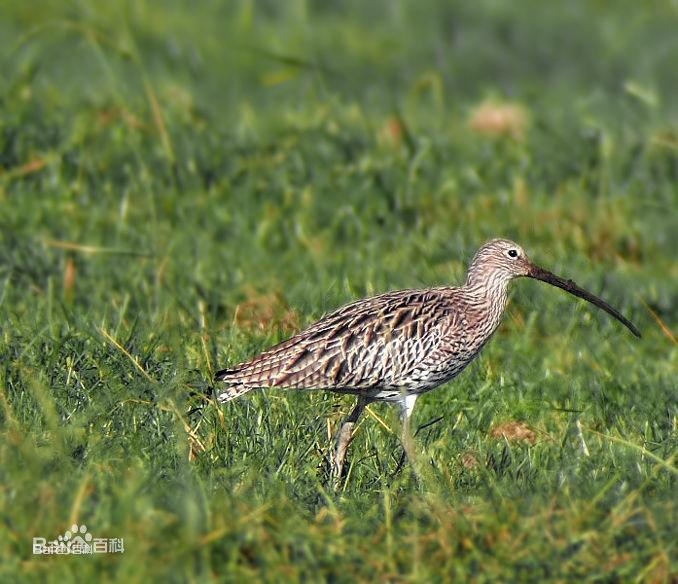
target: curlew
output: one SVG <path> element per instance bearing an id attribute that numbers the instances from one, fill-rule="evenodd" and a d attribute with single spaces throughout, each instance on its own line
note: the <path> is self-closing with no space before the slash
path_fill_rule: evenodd
<path id="1" fill-rule="evenodd" d="M 406 451 L 409 419 L 418 397 L 459 375 L 475 358 L 499 325 L 507 303 L 509 282 L 518 277 L 534 278 L 558 287 L 603 309 L 627 327 L 635 336 L 640 337 L 638 329 L 627 319 L 603 300 L 581 288 L 572 281 L 564 279 L 534 264 L 519 245 L 506 239 L 494 239 L 484 244 L 476 253 L 469 267 L 465 284 L 459 287 L 440 287 L 389 292 L 348 304 L 327 315 L 303 331 L 247 361 L 217 373 L 216 380 L 225 384 L 218 392 L 218 399 L 224 403 L 256 388 L 316 389 L 357 395 L 357 404 L 339 429 L 333 467 L 334 478 L 340 478 L 354 426 L 367 404 L 376 401 L 394 402 L 400 405 L 403 424 L 403 437 Z"/>

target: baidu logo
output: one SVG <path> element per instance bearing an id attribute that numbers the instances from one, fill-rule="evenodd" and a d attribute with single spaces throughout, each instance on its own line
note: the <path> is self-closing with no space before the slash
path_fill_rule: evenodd
<path id="1" fill-rule="evenodd" d="M 33 538 L 33 555 L 85 555 L 105 553 L 124 553 L 124 543 L 123 538 L 95 538 L 88 530 L 85 524 L 80 525 L 74 524 L 63 535 L 59 535 L 57 539 L 48 542 L 46 538 L 36 537 Z"/>

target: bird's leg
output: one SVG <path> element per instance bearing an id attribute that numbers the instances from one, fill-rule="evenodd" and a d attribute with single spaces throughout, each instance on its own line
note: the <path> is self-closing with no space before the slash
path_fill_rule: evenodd
<path id="1" fill-rule="evenodd" d="M 367 404 L 367 400 L 363 397 L 359 395 L 356 405 L 348 417 L 344 420 L 340 429 L 337 435 L 337 444 L 334 462 L 332 468 L 333 478 L 335 482 L 335 486 L 338 486 L 342 476 L 347 450 L 352 438 L 354 426 L 362 413 Z"/>
<path id="2" fill-rule="evenodd" d="M 402 441 L 404 450 L 407 457 L 411 463 L 414 463 L 416 457 L 416 453 L 411 432 L 410 421 L 413 409 L 418 396 L 417 394 L 405 394 L 400 402 L 402 427 Z"/>
<path id="3" fill-rule="evenodd" d="M 409 461 L 410 467 L 419 485 L 430 484 L 428 479 L 429 475 L 426 466 L 421 464 L 416 451 L 414 440 L 412 436 L 410 422 L 413 409 L 418 396 L 417 394 L 404 394 L 400 401 L 402 428 L 402 441 L 404 452 L 395 474 L 403 467 L 405 460 Z"/>

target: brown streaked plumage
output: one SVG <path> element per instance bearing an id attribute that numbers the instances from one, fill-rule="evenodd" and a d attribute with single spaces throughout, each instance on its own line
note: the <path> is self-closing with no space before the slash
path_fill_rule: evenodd
<path id="1" fill-rule="evenodd" d="M 495 239 L 483 245 L 476 254 L 469 268 L 465 286 L 390 292 L 351 303 L 329 314 L 303 331 L 248 361 L 217 373 L 216 379 L 227 386 L 218 393 L 219 400 L 225 402 L 256 388 L 318 389 L 359 395 L 358 403 L 340 433 L 334 471 L 340 474 L 352 427 L 367 403 L 378 400 L 399 402 L 407 422 L 417 396 L 454 378 L 474 359 L 499 325 L 507 302 L 509 281 L 517 277 L 535 278 L 561 288 L 600 307 L 621 322 L 636 336 L 641 336 L 635 326 L 607 303 L 579 287 L 570 280 L 565 280 L 533 264 L 519 245 L 506 239 Z"/>

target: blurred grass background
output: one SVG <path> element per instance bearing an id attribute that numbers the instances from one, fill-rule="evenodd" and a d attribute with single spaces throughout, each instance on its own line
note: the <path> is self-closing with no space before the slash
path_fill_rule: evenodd
<path id="1" fill-rule="evenodd" d="M 359 1 L 222 2 L 56 2 L 0 3 L 0 425 L 0 577 L 3 581 L 150 580 L 189 581 L 489 581 L 674 581 L 677 576 L 678 278 L 678 8 L 675 2 L 453 2 Z M 608 298 L 644 330 L 641 342 L 596 310 L 538 283 L 518 282 L 503 326 L 479 360 L 457 380 L 419 400 L 414 427 L 444 416 L 416 437 L 432 474 L 419 484 L 407 469 L 399 472 L 398 415 L 385 406 L 372 406 L 352 444 L 350 476 L 339 497 L 327 490 L 325 461 L 337 426 L 352 400 L 322 393 L 258 392 L 220 408 L 205 396 L 215 370 L 252 355 L 351 299 L 391 289 L 460 282 L 474 249 L 495 235 L 517 239 L 536 261 Z M 73 523 L 86 524 L 95 537 L 124 537 L 125 554 L 50 558 L 32 555 L 32 537 L 56 538 Z"/>

